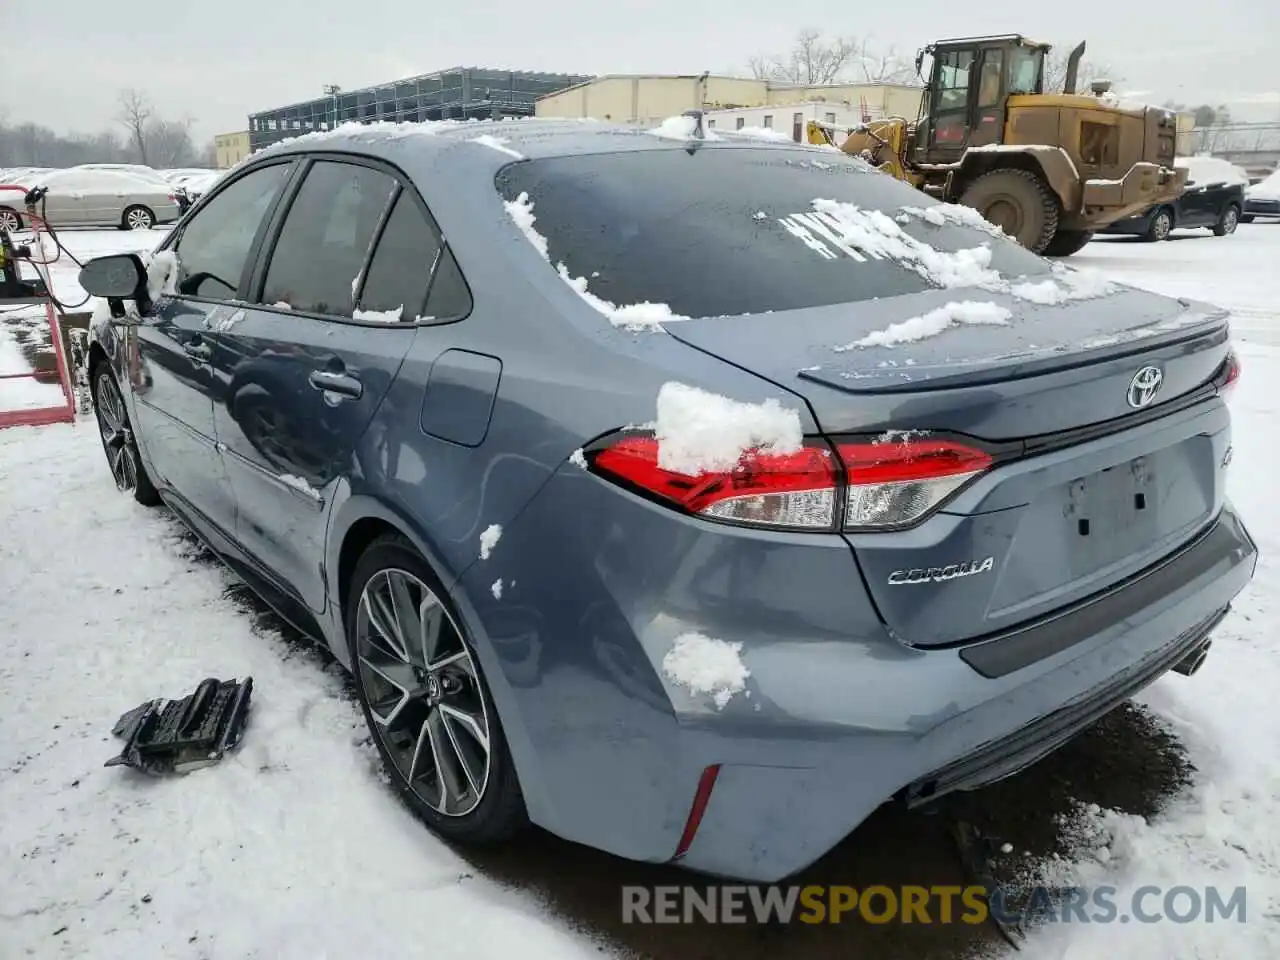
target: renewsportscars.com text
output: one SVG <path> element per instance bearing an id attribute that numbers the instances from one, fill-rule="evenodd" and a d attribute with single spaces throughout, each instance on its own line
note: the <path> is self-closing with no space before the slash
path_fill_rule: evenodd
<path id="1" fill-rule="evenodd" d="M 982 886 L 871 886 L 861 889 L 850 886 L 722 886 L 703 887 L 665 886 L 656 887 L 624 886 L 621 891 L 623 923 L 656 924 L 707 923 L 792 923 L 823 924 L 843 922 L 925 924 L 982 924 L 992 917 L 1004 923 L 1205 923 L 1246 921 L 1246 888 L 1141 886 L 1124 895 L 1114 887 L 995 888 L 989 897 Z"/>

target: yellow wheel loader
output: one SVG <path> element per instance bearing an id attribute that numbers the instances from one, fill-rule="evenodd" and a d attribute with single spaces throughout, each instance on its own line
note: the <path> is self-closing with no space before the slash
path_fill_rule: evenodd
<path id="1" fill-rule="evenodd" d="M 924 57 L 932 60 L 917 120 L 889 116 L 843 131 L 829 124 L 810 121 L 806 130 L 809 143 L 829 143 L 938 198 L 971 206 L 1027 248 L 1051 256 L 1067 256 L 1081 249 L 1096 230 L 1153 205 L 1174 200 L 1183 190 L 1187 172 L 1175 167 L 1176 117 L 1170 110 L 1118 101 L 1105 82 L 1094 83 L 1091 95 L 1074 93 L 1084 42 L 1070 53 L 1063 93 L 1044 93 L 1045 58 L 1051 47 L 1014 35 L 941 40 L 922 49 L 915 60 L 922 79 Z"/>

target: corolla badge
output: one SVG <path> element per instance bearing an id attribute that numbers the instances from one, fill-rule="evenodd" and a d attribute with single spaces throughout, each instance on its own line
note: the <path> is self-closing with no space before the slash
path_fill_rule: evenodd
<path id="1" fill-rule="evenodd" d="M 1153 401 L 1163 382 L 1163 372 L 1156 366 L 1146 366 L 1137 371 L 1130 383 L 1127 393 L 1127 401 L 1130 406 L 1136 409 L 1144 408 Z"/>
<path id="2" fill-rule="evenodd" d="M 892 572 L 888 578 L 888 585 L 905 585 L 947 581 L 989 572 L 994 568 L 994 558 L 990 556 L 981 560 L 974 560 L 938 567 L 905 569 Z"/>

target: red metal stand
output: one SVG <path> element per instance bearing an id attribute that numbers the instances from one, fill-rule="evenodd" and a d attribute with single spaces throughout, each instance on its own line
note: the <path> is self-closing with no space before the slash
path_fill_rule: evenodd
<path id="1" fill-rule="evenodd" d="M 75 404 L 69 364 L 64 348 L 61 328 L 53 301 L 47 297 L 32 299 L 32 305 L 44 305 L 49 326 L 50 338 L 54 350 L 58 375 L 64 401 L 59 405 L 11 410 L 0 410 L 0 428 L 15 426 L 33 426 L 54 423 L 75 423 Z M 41 221 L 33 216 L 31 224 L 33 238 L 32 246 L 43 253 Z M 0 381 L 24 379 L 38 379 L 35 372 L 0 374 Z M 34 257 L 31 262 L 45 284 L 47 290 L 52 290 L 51 278 Z M 25 192 L 25 188 L 0 185 L 0 189 L 17 189 Z"/>

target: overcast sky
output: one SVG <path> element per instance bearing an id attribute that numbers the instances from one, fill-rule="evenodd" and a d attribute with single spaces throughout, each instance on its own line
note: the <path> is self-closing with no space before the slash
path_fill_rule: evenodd
<path id="1" fill-rule="evenodd" d="M 938 0 L 874 3 L 827 0 L 490 0 L 469 5 L 461 0 L 222 0 L 212 3 L 177 0 L 58 0 L 0 0 L 0 19 L 6 39 L 20 38 L 22 56 L 13 59 L 0 105 L 10 121 L 32 119 L 62 131 L 100 129 L 112 123 L 118 90 L 134 86 L 147 94 L 164 117 L 192 117 L 198 138 L 247 127 L 247 113 L 319 96 L 325 82 L 353 88 L 458 65 L 573 73 L 741 71 L 752 53 L 785 51 L 799 28 L 814 27 L 831 34 L 853 34 L 908 54 L 932 38 L 1016 32 L 1068 47 L 1079 38 L 1089 42 L 1086 60 L 1108 62 L 1124 80 L 1116 89 L 1156 102 L 1240 101 L 1232 110 L 1253 119 L 1280 119 L 1280 76 L 1275 45 L 1280 38 L 1279 0 L 1217 0 L 1213 4 L 1126 0 L 1074 0 L 1036 5 L 1020 0 L 988 0 L 983 4 Z M 33 57 L 43 46 L 51 59 L 44 63 Z"/>

